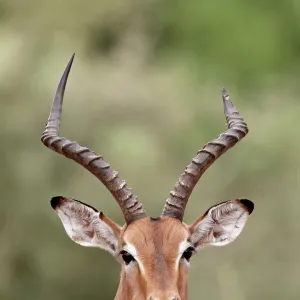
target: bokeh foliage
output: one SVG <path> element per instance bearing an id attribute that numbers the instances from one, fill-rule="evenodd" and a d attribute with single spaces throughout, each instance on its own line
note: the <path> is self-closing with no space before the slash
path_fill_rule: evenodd
<path id="1" fill-rule="evenodd" d="M 48 201 L 51 197 L 60 194 L 80 199 L 102 210 L 121 224 L 123 220 L 117 205 L 104 188 L 84 169 L 46 149 L 40 141 L 56 85 L 71 54 L 75 51 L 77 55 L 67 88 L 62 125 L 62 134 L 100 152 L 120 173 L 139 196 L 150 215 L 159 215 L 169 191 L 184 168 L 202 145 L 225 129 L 220 90 L 224 84 L 250 127 L 250 133 L 244 141 L 217 161 L 200 181 L 189 202 L 185 219 L 188 224 L 214 203 L 237 197 L 247 197 L 255 202 L 256 208 L 241 237 L 229 247 L 204 249 L 193 261 L 190 272 L 190 299 L 242 300 L 251 299 L 300 299 L 299 216 L 300 207 L 298 179 L 300 141 L 299 137 L 300 9 L 300 1 L 251 1 L 247 0 L 209 1 L 147 0 L 78 1 L 2 0 L 0 4 L 0 118 L 1 152 L 0 267 L 0 300 L 35 299 L 51 300 L 113 299 L 119 281 L 119 266 L 108 254 L 100 250 L 80 247 L 69 240 Z"/>

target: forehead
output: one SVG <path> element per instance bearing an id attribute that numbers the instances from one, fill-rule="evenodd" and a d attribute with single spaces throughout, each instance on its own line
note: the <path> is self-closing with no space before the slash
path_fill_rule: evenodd
<path id="1" fill-rule="evenodd" d="M 141 248 L 145 249 L 145 247 L 148 251 L 160 249 L 171 246 L 175 247 L 179 246 L 182 242 L 187 240 L 189 236 L 189 231 L 186 225 L 176 219 L 167 217 L 163 217 L 155 219 L 148 217 L 143 219 L 138 220 L 127 226 L 123 234 L 123 244 L 130 244 L 134 245 L 137 249 Z"/>

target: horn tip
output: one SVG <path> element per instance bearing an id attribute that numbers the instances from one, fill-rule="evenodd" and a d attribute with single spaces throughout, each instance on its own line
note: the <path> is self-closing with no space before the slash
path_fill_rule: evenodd
<path id="1" fill-rule="evenodd" d="M 68 68 L 70 68 L 73 63 L 75 57 L 75 53 L 73 53 L 69 61 L 67 69 Z"/>
<path id="2" fill-rule="evenodd" d="M 222 95 L 224 98 L 229 96 L 229 95 L 226 89 L 225 88 L 224 86 L 222 89 Z"/>

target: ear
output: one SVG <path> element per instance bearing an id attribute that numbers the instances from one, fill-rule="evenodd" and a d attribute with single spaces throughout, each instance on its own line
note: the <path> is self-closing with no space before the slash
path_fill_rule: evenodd
<path id="1" fill-rule="evenodd" d="M 226 245 L 235 240 L 241 232 L 249 216 L 252 212 L 254 208 L 254 205 L 252 201 L 245 199 L 238 199 L 221 203 L 212 207 L 202 216 L 191 225 L 189 227 L 191 234 L 191 241 L 197 251 L 198 250 L 206 245 L 219 246 Z"/>
<path id="2" fill-rule="evenodd" d="M 75 242 L 83 246 L 92 247 L 98 247 L 108 251 L 115 257 L 116 254 L 118 239 L 121 230 L 120 226 L 109 219 L 101 212 L 90 206 L 79 201 L 60 196 L 56 196 L 51 199 L 51 205 L 60 218 L 69 237 Z"/>

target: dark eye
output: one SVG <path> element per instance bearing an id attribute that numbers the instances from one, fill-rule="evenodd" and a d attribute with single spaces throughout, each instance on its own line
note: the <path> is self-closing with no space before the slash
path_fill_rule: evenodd
<path id="1" fill-rule="evenodd" d="M 191 257 L 192 256 L 194 251 L 195 251 L 195 248 L 191 247 L 188 247 L 184 252 L 183 251 L 182 258 L 187 259 L 185 260 L 189 261 Z"/>
<path id="2" fill-rule="evenodd" d="M 126 265 L 128 265 L 130 262 L 135 260 L 133 256 L 127 252 L 123 250 L 119 253 L 122 255 L 122 259 L 123 259 Z"/>

